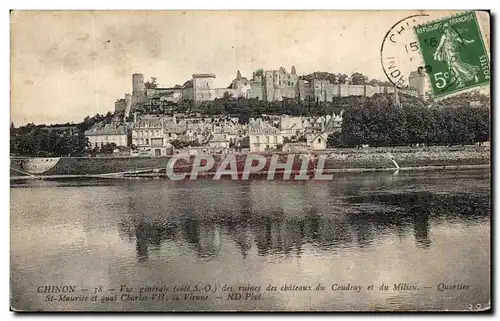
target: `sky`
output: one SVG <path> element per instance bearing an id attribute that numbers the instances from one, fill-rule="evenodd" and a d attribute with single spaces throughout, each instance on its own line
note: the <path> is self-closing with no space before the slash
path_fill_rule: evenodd
<path id="1" fill-rule="evenodd" d="M 156 11 L 12 11 L 11 16 L 11 120 L 17 126 L 32 122 L 39 124 L 79 122 L 86 116 L 113 111 L 115 101 L 131 91 L 133 73 L 144 73 L 145 79 L 156 77 L 161 87 L 168 87 L 188 81 L 193 73 L 215 73 L 217 87 L 227 87 L 240 69 L 243 76 L 250 79 L 255 69 L 277 69 L 282 66 L 289 71 L 293 64 L 300 76 L 316 71 L 340 72 L 350 74 L 357 70 L 372 78 L 387 80 L 380 63 L 380 49 L 384 36 L 394 23 L 416 12 L 388 11 Z"/>

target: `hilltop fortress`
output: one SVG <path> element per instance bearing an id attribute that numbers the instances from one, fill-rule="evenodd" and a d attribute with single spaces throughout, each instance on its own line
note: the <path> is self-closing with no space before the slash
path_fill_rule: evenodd
<path id="1" fill-rule="evenodd" d="M 214 84 L 216 76 L 210 73 L 200 74 L 193 74 L 191 79 L 187 81 L 181 86 L 177 85 L 169 88 L 146 88 L 143 74 L 137 73 L 132 75 L 132 94 L 125 94 L 125 98 L 117 100 L 115 104 L 115 112 L 124 112 L 127 116 L 135 105 L 149 101 L 169 102 L 176 103 L 184 100 L 198 102 L 209 101 L 225 97 L 230 98 L 244 98 L 268 101 L 281 101 L 285 99 L 299 99 L 303 101 L 312 101 L 319 102 L 332 101 L 335 97 L 358 96 L 370 97 L 378 93 L 394 93 L 395 89 L 393 86 L 374 86 L 366 84 L 360 85 L 348 84 L 335 84 L 327 80 L 314 78 L 309 81 L 300 78 L 293 65 L 289 74 L 282 66 L 277 70 L 259 70 L 254 72 L 251 80 L 244 77 L 237 71 L 236 77 L 227 88 L 216 88 Z M 413 87 L 407 90 L 416 96 L 421 96 L 424 88 L 416 88 L 421 82 L 420 76 L 413 72 L 410 76 L 410 83 Z"/>

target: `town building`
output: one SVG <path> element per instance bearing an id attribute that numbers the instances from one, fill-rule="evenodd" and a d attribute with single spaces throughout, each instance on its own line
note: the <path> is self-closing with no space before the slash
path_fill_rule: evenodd
<path id="1" fill-rule="evenodd" d="M 102 124 L 100 123 L 95 125 L 84 133 L 85 136 L 88 140 L 91 148 L 100 148 L 107 144 L 111 144 L 113 143 L 117 146 L 128 146 L 129 139 L 128 130 L 126 126 L 121 124 Z"/>
<path id="2" fill-rule="evenodd" d="M 324 150 L 326 149 L 327 139 L 328 135 L 323 133 L 319 133 L 318 135 L 317 133 L 309 144 L 310 147 L 313 151 Z"/>
<path id="3" fill-rule="evenodd" d="M 305 127 L 304 128 L 305 119 L 302 117 L 297 117 L 285 115 L 281 115 L 279 122 L 279 127 L 280 131 L 283 136 L 288 138 L 299 137 L 303 135 Z"/>
<path id="4" fill-rule="evenodd" d="M 250 152 L 268 152 L 278 150 L 280 146 L 283 146 L 283 136 L 278 128 L 272 126 L 267 122 L 257 119 L 249 124 L 248 134 L 249 138 L 250 148 Z"/>
<path id="5" fill-rule="evenodd" d="M 132 124 L 132 144 L 136 147 L 139 152 L 150 154 L 152 156 L 162 156 L 167 155 L 172 148 L 171 144 L 168 142 L 172 141 L 168 139 L 164 129 L 164 117 L 156 115 L 145 115 Z"/>
<path id="6" fill-rule="evenodd" d="M 208 142 L 208 146 L 212 148 L 218 148 L 225 149 L 229 149 L 230 145 L 230 142 L 226 135 L 222 134 L 212 134 Z"/>

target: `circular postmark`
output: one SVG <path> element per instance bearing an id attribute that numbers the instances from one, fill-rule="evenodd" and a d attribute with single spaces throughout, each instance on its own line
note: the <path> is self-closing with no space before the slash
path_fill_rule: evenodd
<path id="1" fill-rule="evenodd" d="M 381 47 L 381 62 L 382 68 L 388 80 L 399 89 L 409 86 L 410 73 L 416 72 L 420 75 L 424 75 L 429 72 L 431 67 L 425 65 L 419 51 L 419 43 L 415 35 L 414 28 L 428 20 L 429 14 L 415 14 L 402 19 L 394 24 L 385 35 Z"/>

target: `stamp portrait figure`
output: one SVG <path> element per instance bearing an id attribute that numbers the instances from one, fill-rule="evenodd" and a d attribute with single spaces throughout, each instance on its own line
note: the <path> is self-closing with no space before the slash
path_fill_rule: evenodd
<path id="1" fill-rule="evenodd" d="M 443 24 L 443 32 L 436 50 L 433 56 L 434 60 L 444 62 L 446 63 L 454 78 L 456 78 L 457 84 L 457 88 L 464 87 L 466 82 L 474 81 L 478 82 L 477 74 L 481 69 L 477 66 L 473 65 L 463 61 L 460 53 L 466 45 L 476 42 L 474 39 L 468 40 L 460 36 L 458 32 L 447 23 Z"/>

